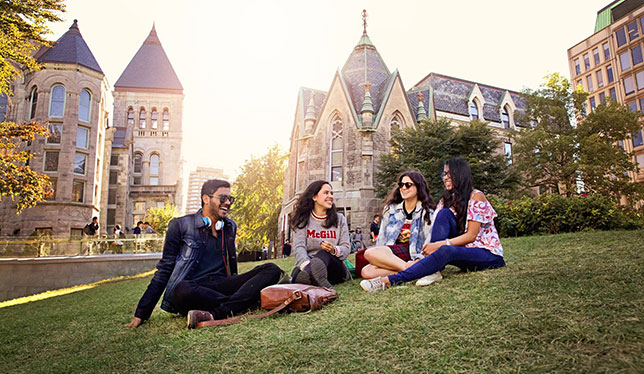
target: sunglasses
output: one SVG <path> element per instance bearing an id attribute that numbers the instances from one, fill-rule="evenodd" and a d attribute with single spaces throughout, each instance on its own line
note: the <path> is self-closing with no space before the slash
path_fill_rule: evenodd
<path id="1" fill-rule="evenodd" d="M 225 195 L 216 195 L 212 194 L 214 195 L 207 195 L 210 197 L 217 197 L 220 201 L 221 204 L 223 204 L 229 201 L 231 205 L 232 204 L 234 203 L 235 199 L 233 196 Z"/>
<path id="2" fill-rule="evenodd" d="M 404 182 L 400 182 L 399 181 L 398 186 L 401 190 L 404 186 L 406 189 L 410 189 L 412 186 L 416 185 L 415 184 L 411 182 L 407 182 L 403 183 Z"/>
<path id="3" fill-rule="evenodd" d="M 445 172 L 444 170 L 442 173 L 441 171 L 441 178 L 443 178 L 450 177 L 451 179 L 451 175 L 450 174 Z"/>

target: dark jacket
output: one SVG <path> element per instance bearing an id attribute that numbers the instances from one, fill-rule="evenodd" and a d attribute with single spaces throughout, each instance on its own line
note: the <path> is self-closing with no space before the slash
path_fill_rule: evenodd
<path id="1" fill-rule="evenodd" d="M 161 295 L 165 291 L 161 306 L 163 310 L 172 313 L 178 312 L 172 303 L 172 294 L 178 283 L 185 279 L 190 279 L 191 274 L 202 257 L 210 228 L 205 227 L 200 208 L 199 212 L 174 219 L 170 222 L 166 233 L 162 258 L 157 265 L 157 269 L 147 289 L 138 304 L 135 316 L 145 321 L 149 318 Z M 225 218 L 224 234 L 229 275 L 238 274 L 237 266 L 235 240 L 237 226 L 231 219 Z"/>

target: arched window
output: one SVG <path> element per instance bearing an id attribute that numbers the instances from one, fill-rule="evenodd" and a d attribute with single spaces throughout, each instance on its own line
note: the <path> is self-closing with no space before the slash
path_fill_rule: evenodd
<path id="1" fill-rule="evenodd" d="M 146 127 L 146 113 L 145 108 L 142 107 L 140 110 L 139 115 L 139 126 L 141 129 L 145 129 Z"/>
<path id="2" fill-rule="evenodd" d="M 151 128 L 153 129 L 157 129 L 158 127 L 158 113 L 156 108 L 152 108 L 151 115 Z"/>
<path id="3" fill-rule="evenodd" d="M 402 126 L 402 121 L 399 114 L 397 113 L 396 113 L 390 123 L 390 132 L 393 133 L 394 131 L 398 131 L 401 130 Z"/>
<path id="4" fill-rule="evenodd" d="M 65 90 L 64 86 L 60 85 L 56 85 L 52 87 L 51 92 L 50 102 L 49 115 L 51 117 L 64 117 L 65 101 Z"/>
<path id="5" fill-rule="evenodd" d="M 157 154 L 153 154 L 150 158 L 150 185 L 158 185 L 159 183 L 159 157 Z"/>
<path id="6" fill-rule="evenodd" d="M 163 115 L 163 129 L 164 131 L 168 131 L 170 126 L 169 121 L 169 112 L 167 108 L 164 108 Z"/>
<path id="7" fill-rule="evenodd" d="M 29 119 L 31 119 L 35 118 L 38 98 L 37 86 L 34 86 L 31 91 L 30 98 L 30 102 Z"/>
<path id="8" fill-rule="evenodd" d="M 506 105 L 502 107 L 501 115 L 501 119 L 503 126 L 505 129 L 509 129 L 510 127 L 510 122 L 509 109 L 508 105 Z"/>
<path id="9" fill-rule="evenodd" d="M 78 117 L 79 121 L 89 122 L 90 118 L 91 108 L 91 93 L 86 89 L 82 89 L 79 100 Z"/>
<path id="10" fill-rule="evenodd" d="M 130 107 L 129 109 L 128 107 L 127 118 L 127 124 L 130 125 L 134 125 L 134 112 L 132 107 Z"/>
<path id="11" fill-rule="evenodd" d="M 330 181 L 342 181 L 343 173 L 342 165 L 343 163 L 343 124 L 339 117 L 335 117 L 332 122 L 331 130 L 332 128 L 330 150 L 331 172 Z"/>
<path id="12" fill-rule="evenodd" d="M 469 108 L 469 112 L 472 120 L 478 120 L 479 118 L 479 111 L 477 103 L 473 100 L 470 103 Z"/>

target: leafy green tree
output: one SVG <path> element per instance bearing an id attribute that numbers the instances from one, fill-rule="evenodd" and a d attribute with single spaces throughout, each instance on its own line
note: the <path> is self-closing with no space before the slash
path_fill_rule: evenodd
<path id="1" fill-rule="evenodd" d="M 264 245 L 271 240 L 275 243 L 277 238 L 278 228 L 278 221 L 283 191 L 283 180 L 286 164 L 286 156 L 276 144 L 269 149 L 267 153 L 259 157 L 252 156 L 241 168 L 241 172 L 232 186 L 234 195 L 236 199 L 230 214 L 238 225 L 238 239 L 240 244 L 239 249 L 244 249 L 244 243 L 250 245 L 258 240 Z"/>
<path id="2" fill-rule="evenodd" d="M 569 195 L 575 193 L 578 176 L 578 166 L 576 161 L 578 154 L 574 122 L 576 118 L 580 118 L 584 112 L 584 102 L 588 95 L 580 89 L 572 90 L 569 80 L 556 72 L 546 77 L 543 85 L 537 90 L 524 90 L 524 96 L 527 100 L 527 107 L 526 114 L 519 120 L 532 125 L 519 131 L 516 135 L 516 143 L 514 149 L 514 161 L 516 166 L 529 186 L 546 186 L 559 193 Z"/>
<path id="3" fill-rule="evenodd" d="M 376 174 L 376 194 L 383 198 L 397 182 L 395 178 L 400 172 L 411 169 L 419 170 L 427 179 L 432 196 L 439 197 L 443 190 L 443 185 L 440 176 L 446 158 L 458 156 L 462 157 L 470 163 L 475 185 L 487 194 L 505 195 L 515 190 L 518 183 L 518 177 L 511 167 L 508 167 L 505 155 L 499 153 L 500 141 L 486 122 L 474 121 L 454 127 L 448 119 L 424 120 L 415 127 L 394 132 L 391 139 L 392 152 L 383 156 L 379 164 L 379 170 Z"/>
<path id="4" fill-rule="evenodd" d="M 63 12 L 65 7 L 61 0 L 45 0 L 21 1 L 0 0 L 0 96 L 12 96 L 12 84 L 23 70 L 38 70 L 40 66 L 31 53 L 42 45 L 49 45 L 44 36 L 50 32 L 47 23 L 61 20 L 56 12 Z M 21 124 L 9 122 L 0 122 L 0 202 L 4 196 L 16 201 L 16 213 L 20 212 L 51 196 L 52 188 L 48 177 L 31 170 L 27 164 L 32 154 L 21 149 L 21 143 L 35 140 L 36 135 L 47 136 L 47 130 L 36 122 Z"/>
<path id="5" fill-rule="evenodd" d="M 632 154 L 628 154 L 618 145 L 618 141 L 628 138 L 630 134 L 639 129 L 638 119 L 642 114 L 630 110 L 627 106 L 612 102 L 598 106 L 585 118 L 584 103 L 588 94 L 579 88 L 573 90 L 568 79 L 559 74 L 555 73 L 546 77 L 544 84 L 537 90 L 527 90 L 523 93 L 527 100 L 527 109 L 525 117 L 520 120 L 532 125 L 522 130 L 516 135 L 516 143 L 514 150 L 515 165 L 524 177 L 527 186 L 546 186 L 560 194 L 571 196 L 577 193 L 577 183 L 582 180 L 585 191 L 589 192 L 609 194 L 616 198 L 623 194 L 627 195 L 640 192 L 642 185 L 631 183 L 625 172 L 636 169 Z"/>
<path id="6" fill-rule="evenodd" d="M 167 231 L 168 226 L 171 219 L 178 216 L 178 212 L 176 206 L 173 204 L 167 204 L 160 207 L 153 207 L 148 209 L 145 214 L 144 221 L 149 222 L 151 227 L 158 233 L 163 234 Z"/>

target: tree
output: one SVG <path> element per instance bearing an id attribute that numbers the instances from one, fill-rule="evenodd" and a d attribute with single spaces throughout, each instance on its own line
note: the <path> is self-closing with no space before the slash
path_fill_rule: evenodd
<path id="1" fill-rule="evenodd" d="M 380 197 L 384 197 L 396 183 L 396 176 L 404 170 L 414 169 L 422 173 L 427 178 L 431 194 L 437 198 L 444 189 L 440 175 L 446 158 L 458 156 L 467 160 L 471 164 L 473 178 L 477 188 L 488 194 L 505 195 L 515 190 L 518 183 L 517 174 L 508 166 L 506 157 L 498 152 L 500 141 L 488 124 L 477 120 L 454 127 L 448 119 L 437 120 L 424 120 L 415 127 L 394 132 L 391 139 L 392 152 L 383 156 L 379 164 L 379 170 L 376 174 L 376 194 Z"/>
<path id="2" fill-rule="evenodd" d="M 529 186 L 546 186 L 559 193 L 569 195 L 575 192 L 578 175 L 578 167 L 576 159 L 578 153 L 574 125 L 575 118 L 580 118 L 584 112 L 584 102 L 588 95 L 581 90 L 572 90 L 568 79 L 557 73 L 546 76 L 543 86 L 536 90 L 524 90 L 524 97 L 528 100 L 526 113 L 519 121 L 532 125 L 527 128 L 520 130 L 515 138 L 514 157 L 515 164 Z"/>
<path id="3" fill-rule="evenodd" d="M 171 219 L 178 216 L 178 213 L 175 204 L 167 204 L 160 207 L 155 207 L 149 208 L 146 212 L 144 219 L 145 222 L 149 222 L 151 227 L 157 232 L 161 234 L 166 232 Z"/>
<path id="4" fill-rule="evenodd" d="M 256 157 L 252 156 L 241 168 L 241 172 L 233 185 L 233 193 L 236 199 L 230 214 L 238 225 L 238 238 L 240 243 L 253 243 L 259 241 L 264 244 L 271 240 L 276 243 L 278 228 L 278 221 L 282 198 L 286 156 L 277 145 L 273 145 L 264 156 Z M 244 249 L 242 244 L 239 249 Z"/>
<path id="5" fill-rule="evenodd" d="M 527 109 L 525 117 L 520 120 L 532 124 L 518 133 L 516 137 L 515 154 L 515 163 L 529 186 L 546 186 L 560 194 L 570 196 L 577 193 L 577 183 L 582 181 L 585 191 L 608 194 L 617 198 L 623 194 L 634 193 L 641 189 L 640 185 L 632 184 L 625 173 L 636 168 L 632 154 L 628 154 L 618 145 L 618 141 L 628 138 L 630 134 L 639 129 L 638 119 L 642 114 L 630 110 L 627 106 L 612 102 L 598 106 L 585 118 L 584 103 L 588 95 L 579 87 L 573 91 L 568 80 L 559 74 L 555 73 L 546 77 L 544 84 L 537 91 L 527 90 L 523 93 L 527 100 Z"/>
<path id="6" fill-rule="evenodd" d="M 47 25 L 48 22 L 57 22 L 62 20 L 56 12 L 65 12 L 65 6 L 61 0 L 34 0 L 30 1 L 20 0 L 0 0 L 0 93 L 11 93 L 11 83 L 17 78 L 20 73 L 19 69 L 39 70 L 40 66 L 32 55 L 33 51 L 43 45 L 50 45 L 44 36 L 51 32 Z"/>
<path id="7" fill-rule="evenodd" d="M 55 12 L 63 12 L 65 7 L 60 0 L 8 1 L 0 0 L 0 95 L 9 96 L 13 95 L 11 85 L 23 70 L 37 70 L 41 67 L 32 56 L 32 52 L 37 48 L 48 43 L 43 36 L 50 32 L 47 23 L 61 20 Z M 34 140 L 36 135 L 47 136 L 47 130 L 36 122 L 21 124 L 9 122 L 0 122 L 0 202 L 5 195 L 16 201 L 16 210 L 18 214 L 24 210 L 49 197 L 53 191 L 48 177 L 31 170 L 27 164 L 31 156 L 29 152 L 20 149 L 22 143 Z"/>

